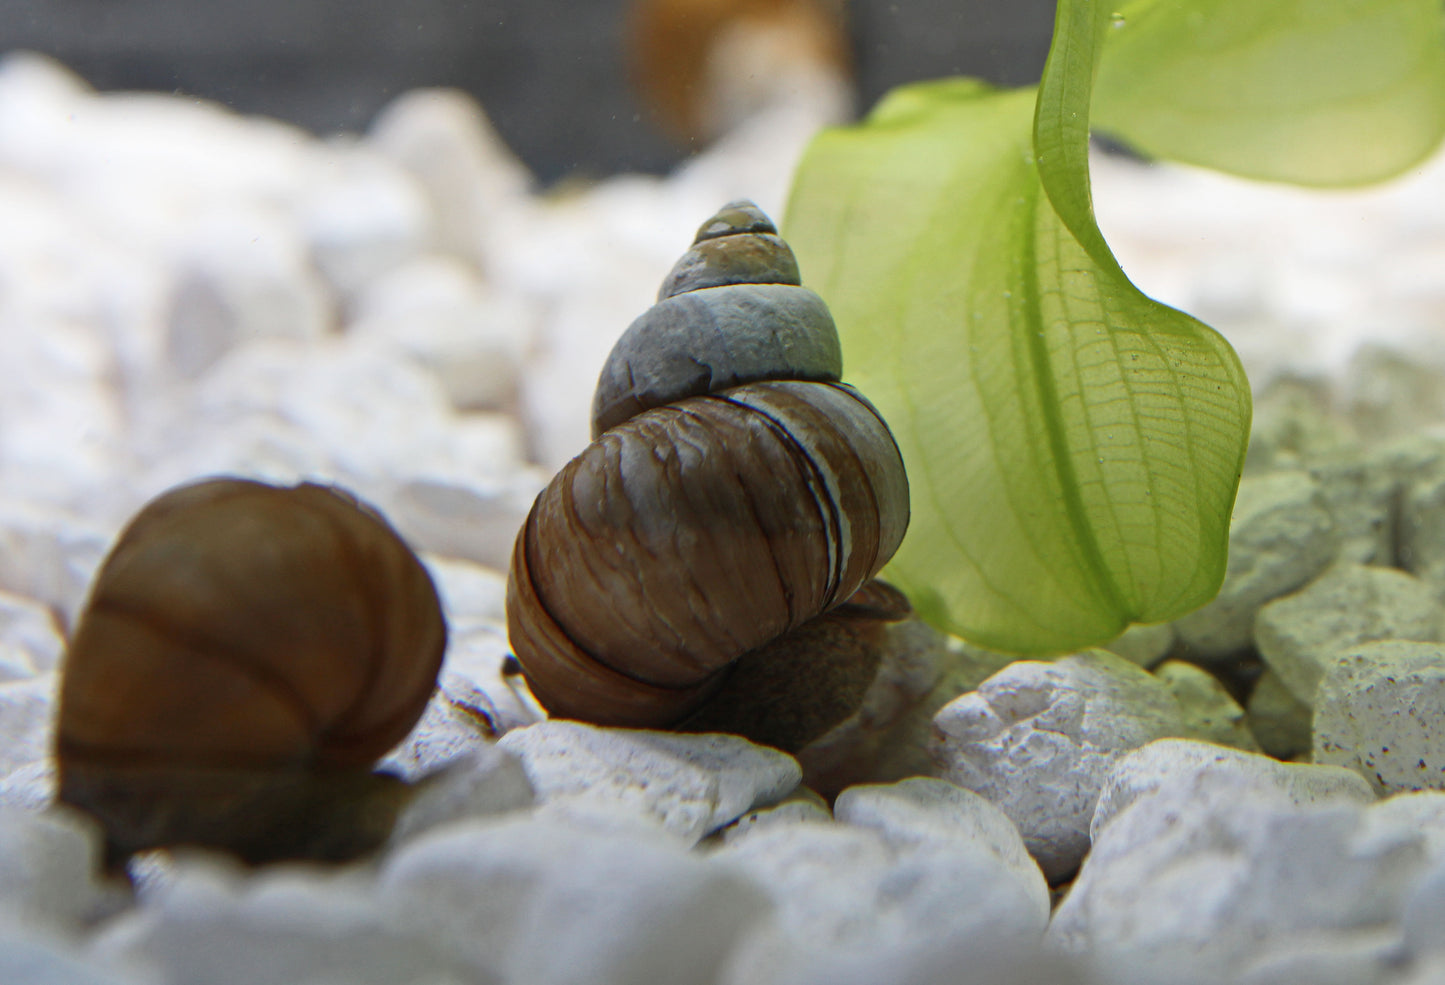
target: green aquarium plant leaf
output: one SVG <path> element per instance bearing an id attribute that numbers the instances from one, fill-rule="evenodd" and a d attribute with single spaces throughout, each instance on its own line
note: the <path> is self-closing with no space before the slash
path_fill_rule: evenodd
<path id="1" fill-rule="evenodd" d="M 910 477 L 914 520 L 889 572 L 929 619 L 977 643 L 1017 653 L 1063 652 L 1106 641 L 1131 622 L 1165 620 L 1195 608 L 1216 593 L 1224 568 L 1228 519 L 1245 447 L 1250 404 L 1244 374 L 1228 345 L 1201 323 L 1143 297 L 1121 274 L 1088 215 L 1087 171 L 1082 172 L 1081 213 L 1107 263 L 1098 263 L 1058 216 L 1040 182 L 1032 151 L 1033 90 L 998 92 L 968 81 L 910 86 L 885 101 L 864 125 L 820 136 L 803 162 L 790 206 L 788 233 L 812 285 L 829 300 L 845 338 L 848 377 L 879 406 L 898 438 Z"/>
<path id="2" fill-rule="evenodd" d="M 1445 133 L 1445 13 L 1439 0 L 1121 0 L 1111 12 L 1101 11 L 1109 21 L 1093 104 L 1094 127 L 1113 133 L 1147 155 L 1220 169 L 1249 177 L 1322 186 L 1360 184 L 1397 175 L 1432 153 Z"/>

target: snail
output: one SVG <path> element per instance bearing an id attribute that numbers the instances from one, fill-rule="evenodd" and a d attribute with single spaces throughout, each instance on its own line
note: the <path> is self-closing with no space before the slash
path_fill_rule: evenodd
<path id="1" fill-rule="evenodd" d="M 901 619 L 911 611 L 901 593 L 871 579 L 896 551 L 908 523 L 908 486 L 897 444 L 874 406 L 841 379 L 841 351 L 833 320 L 820 296 L 801 286 L 797 262 L 771 222 L 752 202 L 732 202 L 707 221 L 662 284 L 657 301 L 626 330 L 603 366 L 593 404 L 593 443 L 564 467 L 538 497 L 515 541 L 505 604 L 511 645 L 534 696 L 552 715 L 617 726 L 734 731 L 787 749 L 799 748 L 855 707 L 878 659 L 866 623 Z"/>
<path id="2" fill-rule="evenodd" d="M 399 782 L 369 772 L 374 761 L 408 734 L 432 695 L 447 636 L 437 593 L 422 563 L 378 514 L 339 489 L 308 483 L 285 489 L 249 480 L 215 479 L 173 489 L 152 501 L 131 520 L 96 575 L 64 660 L 56 733 L 60 801 L 96 816 L 105 830 L 109 860 L 115 862 L 142 848 L 191 842 L 226 849 L 251 862 L 294 856 L 345 858 L 386 837 L 388 798 L 377 790 Z M 335 811 L 360 811 L 347 825 L 325 823 Z"/>

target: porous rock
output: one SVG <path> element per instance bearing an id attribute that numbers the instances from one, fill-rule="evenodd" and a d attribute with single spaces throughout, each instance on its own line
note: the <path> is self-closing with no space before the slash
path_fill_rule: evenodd
<path id="1" fill-rule="evenodd" d="M 1259 609 L 1266 603 L 1306 584 L 1335 558 L 1337 547 L 1334 525 L 1319 482 L 1304 471 L 1291 470 L 1244 477 L 1240 484 L 1232 517 L 1226 576 L 1215 600 L 1173 623 L 1180 638 L 1199 659 L 1222 660 L 1250 646 L 1254 619 Z"/>
<path id="2" fill-rule="evenodd" d="M 1246 719 L 1249 727 L 1263 751 L 1276 758 L 1287 760 L 1311 751 L 1313 711 L 1310 706 L 1300 702 L 1273 671 L 1266 667 L 1255 683 L 1246 705 Z"/>
<path id="3" fill-rule="evenodd" d="M 1196 665 L 1170 659 L 1152 671 L 1171 691 L 1180 705 L 1184 735 L 1189 738 L 1250 751 L 1259 751 L 1259 745 L 1245 723 L 1245 712 L 1214 675 Z"/>
<path id="4" fill-rule="evenodd" d="M 1297 593 L 1270 602 L 1261 609 L 1255 621 L 1255 642 L 1262 658 L 1301 703 L 1312 706 L 1318 684 L 1343 649 L 1370 641 L 1386 639 L 1438 641 L 1445 626 L 1445 609 L 1434 587 L 1398 569 L 1338 563 Z"/>
<path id="5" fill-rule="evenodd" d="M 1376 952 L 1372 933 L 1394 918 L 1426 855 L 1419 834 L 1401 831 L 1394 837 L 1362 837 L 1370 792 L 1341 770 L 1273 763 L 1262 757 L 1195 743 L 1159 743 L 1119 766 L 1114 791 L 1101 801 L 1093 848 L 1051 923 L 1049 939 L 1087 962 L 1101 981 L 1214 983 L 1239 980 L 1252 967 L 1264 978 L 1272 961 L 1286 967 L 1299 960 L 1300 942 L 1312 935 L 1351 955 L 1357 967 L 1369 967 Z"/>
<path id="6" fill-rule="evenodd" d="M 1381 793 L 1428 789 L 1445 789 L 1445 644 L 1387 640 L 1346 648 L 1326 674 L 1317 693 L 1314 718 L 1314 761 L 1337 764 L 1358 771 Z"/>
<path id="7" fill-rule="evenodd" d="M 647 819 L 692 844 L 753 808 L 778 802 L 798 785 L 802 771 L 794 758 L 735 736 L 710 733 L 678 734 L 651 731 L 603 728 L 565 720 L 547 720 L 508 732 L 497 745 L 520 758 L 539 799 L 548 807 L 566 812 L 619 811 Z"/>
<path id="8" fill-rule="evenodd" d="M 1183 725 L 1178 702 L 1160 680 L 1122 658 L 1103 651 L 1092 651 L 1049 663 L 1023 661 L 1012 664 L 941 709 L 935 717 L 934 756 L 942 776 L 993 801 L 1018 827 L 1028 848 L 1051 881 L 1072 873 L 1087 850 L 1089 822 L 1100 790 L 1109 771 L 1126 752 L 1159 738 L 1182 733 Z"/>
<path id="9" fill-rule="evenodd" d="M 645 826 L 599 832 L 558 818 L 523 817 L 440 827 L 407 844 L 383 864 L 377 891 L 382 905 L 400 929 L 419 935 L 469 969 L 502 971 L 506 981 L 614 985 L 651 981 L 715 982 L 719 966 L 739 935 L 768 911 L 767 896 L 736 872 L 687 852 L 671 839 L 659 839 Z"/>
<path id="10" fill-rule="evenodd" d="M 1401 479 L 1375 455 L 1353 452 L 1328 456 L 1308 462 L 1308 471 L 1318 482 L 1334 523 L 1338 545 L 1338 560 L 1357 564 L 1386 566 L 1395 563 L 1396 503 Z"/>

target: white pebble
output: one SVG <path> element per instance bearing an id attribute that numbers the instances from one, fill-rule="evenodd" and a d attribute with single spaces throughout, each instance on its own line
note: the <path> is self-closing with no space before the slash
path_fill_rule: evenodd
<path id="1" fill-rule="evenodd" d="M 102 876 L 100 831 L 88 817 L 62 808 L 41 813 L 0 805 L 0 913 L 9 919 L 60 934 L 81 934 L 88 925 L 115 908 L 128 893 L 119 882 L 107 882 Z"/>
<path id="2" fill-rule="evenodd" d="M 1016 661 L 981 684 L 976 691 L 953 700 L 936 714 L 934 753 L 943 777 L 982 795 L 999 806 L 1018 827 L 1027 846 L 1051 881 L 1072 873 L 1089 847 L 1089 824 L 1100 789 L 1111 768 L 1125 753 L 1157 738 L 1180 734 L 1183 727 L 1178 704 L 1163 682 L 1124 659 L 1104 651 L 1093 651 L 1050 663 Z"/>
<path id="3" fill-rule="evenodd" d="M 1266 667 L 1256 682 L 1246 705 L 1246 719 L 1249 727 L 1263 751 L 1276 758 L 1288 760 L 1309 752 L 1312 744 L 1313 709 L 1295 697 L 1274 672 Z"/>
<path id="4" fill-rule="evenodd" d="M 1319 686 L 1314 715 L 1314 761 L 1337 764 L 1358 771 L 1381 793 L 1428 789 L 1445 789 L 1445 644 L 1387 640 L 1344 649 Z"/>
<path id="5" fill-rule="evenodd" d="M 802 773 L 796 761 L 784 753 L 726 734 L 678 734 L 640 730 L 608 729 L 565 720 L 548 720 L 509 732 L 499 741 L 499 747 L 520 757 L 540 800 L 565 810 L 622 812 L 647 819 L 691 844 L 756 807 L 778 802 L 798 785 Z"/>
<path id="6" fill-rule="evenodd" d="M 59 683 L 58 673 L 51 673 L 17 681 L 0 683 L 0 777 L 7 776 L 17 770 L 47 758 L 51 753 L 52 721 Z"/>
<path id="7" fill-rule="evenodd" d="M 534 803 L 533 791 L 519 760 L 491 745 L 483 745 L 457 756 L 440 769 L 421 779 L 414 796 L 398 815 L 391 837 L 394 844 L 416 837 L 423 832 L 446 823 L 526 808 Z"/>

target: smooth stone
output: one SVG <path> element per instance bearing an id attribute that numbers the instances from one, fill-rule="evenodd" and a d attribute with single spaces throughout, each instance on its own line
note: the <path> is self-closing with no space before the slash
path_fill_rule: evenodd
<path id="1" fill-rule="evenodd" d="M 848 788 L 835 799 L 833 814 L 839 822 L 878 831 L 890 846 L 899 850 L 921 846 L 956 847 L 966 843 L 971 849 L 985 849 L 997 857 L 1034 896 L 1045 920 L 1050 906 L 1048 887 L 1038 866 L 1028 851 L 1016 826 L 997 806 L 979 794 L 943 780 L 927 777 L 917 777 L 890 784 L 861 785 Z"/>
<path id="2" fill-rule="evenodd" d="M 1056 910 L 1048 935 L 1054 944 L 1080 957 L 1102 981 L 1237 982 L 1246 969 L 1278 949 L 1290 949 L 1305 935 L 1322 934 L 1338 940 L 1356 931 L 1377 929 L 1393 921 L 1425 858 L 1421 836 L 1361 839 L 1362 820 L 1369 809 L 1349 800 L 1331 798 L 1308 804 L 1291 803 L 1294 792 L 1266 777 L 1218 769 L 1169 776 L 1100 825 L 1094 844 L 1067 896 Z M 1218 749 L 1218 756 L 1240 759 L 1248 754 Z"/>
<path id="3" fill-rule="evenodd" d="M 802 823 L 833 823 L 834 817 L 826 800 L 806 786 L 799 788 L 778 804 L 746 813 L 717 833 L 723 844 L 732 844 L 757 832 L 771 829 L 772 827 Z"/>
<path id="4" fill-rule="evenodd" d="M 1161 737 L 1181 734 L 1183 727 L 1179 705 L 1162 681 L 1122 658 L 1104 651 L 1092 651 L 1048 663 L 1020 660 L 942 708 L 935 717 L 934 754 L 941 776 L 994 802 L 1016 824 L 1028 848 L 1050 881 L 1057 881 L 1074 871 L 1089 848 L 1089 824 L 1099 792 L 1115 763 L 1129 751 Z"/>
<path id="5" fill-rule="evenodd" d="M 168 880 L 143 897 L 143 905 L 113 920 L 96 938 L 93 953 L 108 965 L 148 970 L 166 982 L 203 982 L 209 985 L 293 985 L 298 982 L 346 982 L 350 985 L 394 985 L 398 982 L 464 981 L 488 985 L 501 979 L 481 969 L 463 967 L 383 912 L 374 897 L 371 877 L 363 870 L 284 866 L 271 867 L 247 877 L 204 856 L 178 864 Z"/>
<path id="6" fill-rule="evenodd" d="M 1300 702 L 1312 706 L 1318 684 L 1343 649 L 1374 640 L 1391 639 L 1426 641 L 1439 640 L 1445 627 L 1445 609 L 1434 587 L 1403 571 L 1339 562 L 1300 591 L 1265 605 L 1256 618 L 1254 635 L 1259 654 Z"/>
<path id="7" fill-rule="evenodd" d="M 1265 756 L 1189 739 L 1161 739 L 1129 753 L 1117 763 L 1102 789 L 1090 826 L 1091 836 L 1096 839 L 1109 822 L 1139 800 L 1158 794 L 1168 794 L 1175 788 L 1187 788 L 1201 796 L 1207 791 L 1216 791 L 1221 803 L 1237 798 L 1269 796 L 1296 807 L 1339 801 L 1360 805 L 1374 804 L 1376 796 L 1355 772 L 1335 766 L 1283 763 Z"/>
<path id="8" fill-rule="evenodd" d="M 1175 645 L 1177 636 L 1172 623 L 1149 624 L 1133 624 L 1118 637 L 1102 648 L 1146 669 L 1151 669 L 1165 657 Z"/>
<path id="9" fill-rule="evenodd" d="M 1214 675 L 1195 665 L 1175 660 L 1169 660 L 1155 668 L 1153 673 L 1169 687 L 1181 708 L 1184 737 L 1253 752 L 1260 751 L 1260 746 L 1246 724 L 1244 711 Z"/>
<path id="10" fill-rule="evenodd" d="M 91 923 L 117 909 L 130 894 L 122 885 L 105 880 L 101 871 L 102 857 L 100 829 L 86 816 L 63 808 L 38 812 L 0 805 L 0 912 L 25 925 L 43 927 L 59 934 L 81 934 Z"/>
<path id="11" fill-rule="evenodd" d="M 1318 690 L 1314 718 L 1314 761 L 1338 764 L 1360 772 L 1379 792 L 1399 792 L 1423 789 L 1445 789 L 1445 644 L 1389 640 L 1363 644 L 1340 651 L 1338 661 L 1328 670 Z"/>
<path id="12" fill-rule="evenodd" d="M 691 844 L 754 808 L 778 802 L 799 784 L 802 771 L 793 757 L 735 736 L 718 734 L 678 734 L 651 731 L 603 728 L 565 720 L 547 720 L 506 733 L 497 745 L 520 758 L 538 797 L 544 804 L 620 810 L 650 820 Z"/>
<path id="13" fill-rule="evenodd" d="M 733 871 L 687 851 L 672 839 L 660 839 L 646 826 L 599 832 L 555 818 L 524 816 L 440 827 L 406 844 L 382 864 L 377 897 L 395 925 L 426 940 L 470 969 L 502 971 L 505 981 L 547 983 L 712 982 L 736 938 L 768 910 L 767 896 Z"/>
<path id="14" fill-rule="evenodd" d="M 414 838 L 435 827 L 462 820 L 529 808 L 536 798 L 519 759 L 491 745 L 484 745 L 470 750 L 419 779 L 413 798 L 398 814 L 391 836 L 392 845 Z"/>
<path id="15" fill-rule="evenodd" d="M 1047 896 L 1040 896 L 1038 874 L 1026 879 L 1021 869 L 1007 864 L 988 846 L 957 838 L 894 843 L 879 829 L 848 824 L 795 824 L 772 827 L 714 851 L 713 858 L 738 868 L 768 891 L 776 907 L 774 916 L 746 941 L 728 968 L 725 985 L 789 983 L 810 978 L 819 968 L 840 970 L 860 961 L 888 965 L 903 963 L 921 950 L 944 943 L 961 945 L 974 954 L 1015 950 L 1038 941 L 1047 922 Z"/>
<path id="16" fill-rule="evenodd" d="M 1298 700 L 1273 671 L 1267 667 L 1257 680 L 1246 704 L 1246 719 L 1249 727 L 1264 752 L 1275 758 L 1288 760 L 1309 752 L 1312 744 L 1313 709 Z"/>
<path id="17" fill-rule="evenodd" d="M 1226 575 L 1218 596 L 1207 605 L 1173 622 L 1180 639 L 1200 659 L 1221 660 L 1250 646 L 1255 616 L 1263 605 L 1308 583 L 1335 558 L 1337 547 L 1334 525 L 1320 483 L 1304 471 L 1283 471 L 1245 477 L 1240 484 L 1232 517 Z"/>
<path id="18" fill-rule="evenodd" d="M 1324 459 L 1349 455 L 1358 448 L 1359 439 L 1350 422 L 1330 410 L 1335 395 L 1328 381 L 1318 376 L 1285 375 L 1270 381 L 1255 398 L 1250 440 L 1245 467 L 1246 476 L 1273 471 L 1301 469 Z"/>

